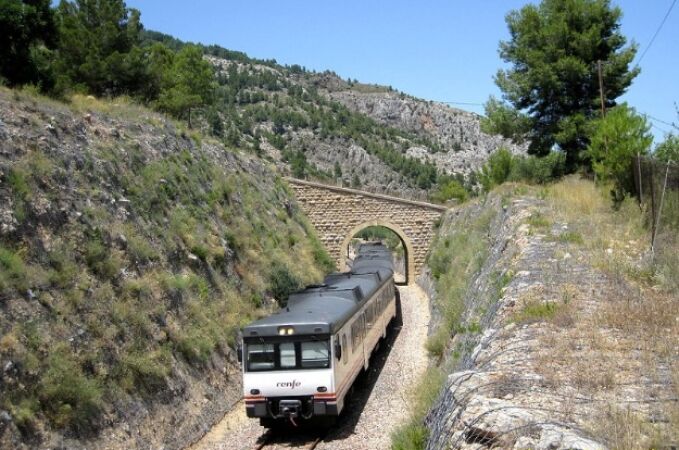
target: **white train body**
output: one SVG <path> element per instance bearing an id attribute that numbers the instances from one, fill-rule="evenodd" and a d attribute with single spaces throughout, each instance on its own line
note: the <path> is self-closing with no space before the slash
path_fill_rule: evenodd
<path id="1" fill-rule="evenodd" d="M 395 289 L 390 254 L 383 246 L 362 245 L 351 272 L 328 275 L 324 285 L 311 287 L 290 296 L 288 307 L 281 312 L 255 322 L 244 328 L 242 349 L 244 398 L 248 417 L 259 417 L 266 426 L 277 420 L 339 415 L 343 410 L 348 392 L 361 369 L 367 369 L 371 355 L 381 338 L 385 336 L 390 322 L 396 315 Z"/>

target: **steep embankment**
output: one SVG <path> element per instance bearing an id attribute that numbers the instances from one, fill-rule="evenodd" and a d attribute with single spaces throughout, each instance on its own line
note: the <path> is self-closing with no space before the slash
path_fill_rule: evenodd
<path id="1" fill-rule="evenodd" d="M 679 359 L 679 295 L 661 278 L 653 277 L 654 270 L 647 253 L 647 235 L 637 206 L 631 202 L 623 204 L 620 211 L 612 211 L 607 198 L 592 183 L 571 178 L 545 189 L 505 186 L 480 203 L 462 210 L 444 224 L 431 260 L 439 295 L 435 302 L 444 313 L 454 338 L 447 343 L 434 339 L 431 347 L 439 350 L 449 374 L 445 387 L 425 421 L 429 432 L 428 449 L 485 447 L 551 449 L 618 448 L 651 448 L 675 445 L 678 439 Z M 487 232 L 487 244 L 460 291 L 458 245 L 466 250 L 465 235 L 481 230 Z"/>
<path id="2" fill-rule="evenodd" d="M 256 157 L 240 154 L 145 109 L 118 102 L 110 103 L 79 97 L 69 106 L 4 89 L 0 90 L 0 448 L 181 448 L 197 438 L 239 398 L 239 377 L 232 347 L 238 327 L 291 289 L 319 278 L 330 262 L 281 179 Z"/>

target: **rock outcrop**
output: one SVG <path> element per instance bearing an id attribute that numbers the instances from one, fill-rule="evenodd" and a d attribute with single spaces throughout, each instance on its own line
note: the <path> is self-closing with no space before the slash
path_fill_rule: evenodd
<path id="1" fill-rule="evenodd" d="M 415 145 L 407 149 L 407 155 L 426 161 L 433 162 L 446 173 L 460 173 L 467 174 L 474 170 L 479 170 L 491 153 L 503 146 L 515 154 L 525 154 L 525 147 L 498 136 L 488 135 L 480 130 L 480 115 L 447 106 L 441 103 L 419 99 L 394 92 L 357 92 L 350 89 L 328 93 L 329 97 L 340 102 L 352 110 L 369 116 L 382 124 L 406 130 L 431 140 L 438 147 L 434 148 Z"/>
<path id="2" fill-rule="evenodd" d="M 553 212 L 554 205 L 531 195 L 517 196 L 510 186 L 491 196 L 484 202 L 466 207 L 441 226 L 441 240 L 453 230 L 463 229 L 470 218 L 495 210 L 489 229 L 490 248 L 486 259 L 465 293 L 463 319 L 449 345 L 444 365 L 453 368 L 441 395 L 425 421 L 430 433 L 427 449 L 461 449 L 500 448 L 555 450 L 560 449 L 596 449 L 621 446 L 646 447 L 675 442 L 677 380 L 669 372 L 677 363 L 677 322 L 666 315 L 676 309 L 676 299 L 642 288 L 617 272 L 609 273 L 601 267 L 618 270 L 624 259 L 631 269 L 644 257 L 627 241 L 622 250 L 596 248 L 596 237 L 585 236 L 581 224 L 566 222 Z M 584 189 L 574 182 L 564 189 Z M 599 195 L 593 188 L 589 195 Z"/>

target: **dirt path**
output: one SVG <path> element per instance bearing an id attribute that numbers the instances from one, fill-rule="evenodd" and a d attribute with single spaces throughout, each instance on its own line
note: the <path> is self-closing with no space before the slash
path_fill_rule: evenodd
<path id="1" fill-rule="evenodd" d="M 337 426 L 329 433 L 324 442 L 318 445 L 318 449 L 336 449 L 367 450 L 388 449 L 390 445 L 390 436 L 394 429 L 408 418 L 408 393 L 427 367 L 427 354 L 424 347 L 430 318 L 428 300 L 425 293 L 417 286 L 400 286 L 403 326 L 394 328 L 379 351 L 374 355 L 369 372 L 356 380 L 356 390 Z M 197 443 L 188 450 L 244 450 L 256 448 L 258 440 L 266 430 L 259 426 L 257 421 L 246 418 L 243 404 L 239 403 Z M 282 442 L 265 448 L 303 447 L 305 443 Z"/>

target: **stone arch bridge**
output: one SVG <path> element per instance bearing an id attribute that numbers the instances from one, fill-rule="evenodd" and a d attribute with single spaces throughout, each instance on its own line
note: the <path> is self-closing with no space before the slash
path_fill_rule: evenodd
<path id="1" fill-rule="evenodd" d="M 290 178 L 285 178 L 292 188 L 301 207 L 317 231 L 321 240 L 341 269 L 346 260 L 351 239 L 356 233 L 369 226 L 383 226 L 393 231 L 402 240 L 406 258 L 406 282 L 411 282 L 418 275 L 424 264 L 427 253 L 435 234 L 435 223 L 448 208 L 424 202 L 408 200 L 396 197 Z"/>

